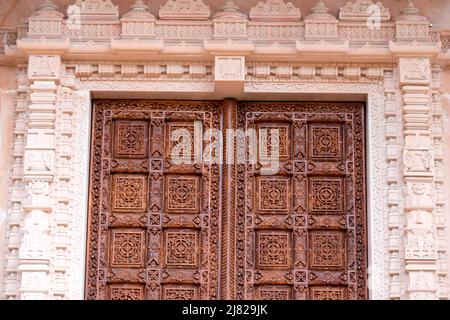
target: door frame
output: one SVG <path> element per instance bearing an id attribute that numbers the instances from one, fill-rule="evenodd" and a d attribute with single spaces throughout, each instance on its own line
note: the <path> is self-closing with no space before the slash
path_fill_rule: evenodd
<path id="1" fill-rule="evenodd" d="M 370 204 L 371 198 L 369 194 L 370 190 L 370 185 L 366 184 L 366 215 L 367 227 L 366 225 L 367 245 L 366 251 L 368 254 L 367 262 L 370 267 L 371 259 L 371 244 L 370 240 L 371 236 L 371 221 L 370 217 L 371 213 L 369 208 L 371 208 Z M 365 112 L 366 132 L 365 140 L 366 144 L 365 153 L 366 151 L 366 159 L 369 159 L 368 155 L 372 154 L 369 149 L 370 141 L 370 134 L 371 132 L 373 137 L 373 128 L 374 127 L 370 128 L 370 120 L 374 116 L 369 114 L 369 103 L 367 103 Z M 369 288 L 369 297 L 372 298 L 372 290 L 371 290 L 374 278 L 369 276 L 369 280 L 367 281 L 367 285 Z M 367 161 L 366 169 L 366 183 L 369 179 L 369 175 L 371 171 L 371 167 L 369 169 L 370 161 Z M 370 101 L 375 105 L 374 101 L 378 99 L 377 95 L 368 95 L 367 98 L 368 102 Z M 90 113 L 94 112 L 93 111 L 91 94 L 89 94 L 89 105 Z M 84 245 L 85 253 L 85 257 L 88 255 L 86 239 L 85 240 Z M 87 217 L 88 215 L 86 206 L 86 216 L 84 221 L 87 221 Z M 90 133 L 89 135 L 89 145 L 91 145 Z M 90 157 L 88 157 L 88 161 L 90 164 Z M 86 259 L 83 264 L 86 266 Z M 86 274 L 84 274 L 83 281 L 85 278 Z M 87 230 L 87 224 L 84 229 Z M 90 177 L 90 172 L 87 176 Z M 84 280 L 82 284 L 85 284 Z"/>

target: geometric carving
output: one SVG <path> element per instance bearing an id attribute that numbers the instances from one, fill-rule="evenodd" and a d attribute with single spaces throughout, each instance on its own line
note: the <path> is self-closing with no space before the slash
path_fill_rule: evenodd
<path id="1" fill-rule="evenodd" d="M 339 19 L 343 21 L 364 21 L 362 22 L 370 21 L 370 19 L 379 19 L 379 21 L 390 21 L 390 13 L 389 9 L 385 7 L 381 2 L 375 3 L 371 0 L 356 0 L 356 3 L 349 2 L 343 7 L 340 8 L 339 13 Z"/>
<path id="2" fill-rule="evenodd" d="M 178 20 L 176 19 L 189 20 L 208 20 L 211 14 L 210 10 L 208 6 L 204 4 L 202 0 L 168 0 L 167 3 L 160 8 L 159 15 L 160 19 L 168 20 L 171 19 Z"/>
<path id="3" fill-rule="evenodd" d="M 300 9 L 296 8 L 291 2 L 285 4 L 284 0 L 268 0 L 265 2 L 258 2 L 256 6 L 250 9 L 250 20 L 283 21 L 300 21 L 301 17 Z"/>
<path id="4" fill-rule="evenodd" d="M 284 139 L 277 141 L 286 156 L 281 172 L 268 175 L 260 174 L 262 161 L 255 165 L 244 165 L 237 170 L 238 206 L 237 239 L 245 238 L 244 245 L 237 241 L 238 269 L 244 276 L 237 278 L 239 291 L 237 297 L 244 299 L 345 299 L 367 299 L 366 276 L 364 174 L 364 147 L 363 108 L 361 104 L 293 103 L 240 102 L 238 106 L 238 130 L 255 130 L 257 137 L 263 129 L 278 128 Z M 246 149 L 254 148 L 252 141 L 243 138 Z M 269 77 L 277 71 L 270 67 Z M 334 73 L 338 77 L 339 71 L 335 67 Z M 267 157 L 272 152 L 264 151 Z"/>
<path id="5" fill-rule="evenodd" d="M 129 285 L 115 284 L 109 286 L 109 299 L 112 300 L 144 300 L 144 287 L 139 285 Z"/>
<path id="6" fill-rule="evenodd" d="M 330 287 L 314 286 L 310 288 L 310 299 L 313 300 L 346 300 L 346 288 L 344 287 Z"/>
<path id="7" fill-rule="evenodd" d="M 320 127 L 316 126 L 312 126 L 310 130 L 310 156 L 313 158 L 342 158 L 342 136 L 341 127 L 332 126 Z"/>
<path id="8" fill-rule="evenodd" d="M 193 140 L 203 141 L 202 121 L 208 129 L 220 129 L 220 103 L 208 101 L 127 101 L 99 100 L 94 102 L 94 128 L 90 195 L 92 200 L 89 215 L 89 246 L 87 299 L 109 299 L 112 295 L 118 298 L 140 297 L 140 291 L 135 287 L 142 285 L 144 299 L 158 300 L 197 299 L 217 299 L 219 290 L 219 247 L 221 239 L 220 227 L 221 202 L 220 167 L 203 166 L 201 157 L 198 165 L 179 165 L 169 159 L 172 135 L 178 148 L 188 132 L 190 140 L 187 144 L 189 159 L 193 153 Z M 128 285 L 125 289 L 121 287 L 111 293 L 110 287 L 117 284 Z"/>
<path id="9" fill-rule="evenodd" d="M 263 269 L 288 269 L 291 265 L 291 259 L 292 251 L 291 234 L 287 231 L 258 231 L 257 234 L 256 245 L 257 267 Z"/>
<path id="10" fill-rule="evenodd" d="M 165 259 L 165 265 L 169 268 L 194 268 L 198 266 L 200 249 L 199 246 L 199 236 L 197 231 L 189 231 L 167 230 L 166 229 L 164 238 L 165 246 L 164 245 Z"/>
<path id="11" fill-rule="evenodd" d="M 179 175 L 175 176 L 170 176 L 166 177 L 166 212 L 189 213 L 198 213 L 200 209 L 199 203 L 200 185 L 200 178 L 197 176 L 190 176 Z"/>
<path id="12" fill-rule="evenodd" d="M 266 300 L 264 301 L 273 300 L 291 300 L 292 298 L 292 288 L 288 286 L 283 286 L 277 285 L 269 286 L 266 285 L 262 286 L 258 286 L 256 291 L 257 293 L 256 294 L 257 300 Z"/>
<path id="13" fill-rule="evenodd" d="M 62 23 L 64 15 L 58 11 L 58 7 L 53 4 L 48 2 L 44 2 L 39 8 L 39 10 L 32 15 L 28 20 L 29 27 L 27 32 L 28 37 L 37 37 L 41 36 L 52 37 L 61 37 L 63 33 L 62 27 Z"/>
<path id="14" fill-rule="evenodd" d="M 309 193 L 310 205 L 310 210 L 314 212 L 318 212 L 330 214 L 339 213 L 343 212 L 343 196 L 345 195 L 343 185 L 343 180 L 340 178 L 323 178 L 315 177 L 310 179 Z"/>
<path id="15" fill-rule="evenodd" d="M 257 177 L 257 196 L 256 198 L 258 211 L 262 213 L 269 214 L 289 213 L 291 206 L 290 204 L 291 200 L 291 182 L 289 177 L 275 177 Z"/>
<path id="16" fill-rule="evenodd" d="M 310 250 L 310 262 L 311 268 L 318 269 L 345 269 L 345 233 L 338 231 L 312 231 L 310 234 L 310 244 L 309 242 Z"/>
<path id="17" fill-rule="evenodd" d="M 144 267 L 144 259 L 146 247 L 145 236 L 145 231 L 138 229 L 113 229 L 111 232 L 111 267 Z"/>
<path id="18" fill-rule="evenodd" d="M 148 127 L 148 123 L 144 122 L 122 122 L 118 121 L 115 125 L 116 130 L 115 139 L 115 153 L 116 157 L 120 157 L 135 158 L 135 157 L 142 158 L 147 156 Z"/>
<path id="19" fill-rule="evenodd" d="M 192 122 L 182 122 L 178 123 L 174 122 L 171 122 L 167 124 L 168 141 L 167 156 L 170 159 L 182 164 L 190 164 L 194 161 L 194 157 L 196 153 L 201 145 L 198 148 L 197 144 L 202 141 L 201 132 L 197 126 L 197 124 Z"/>
<path id="20" fill-rule="evenodd" d="M 163 300 L 173 301 L 182 300 L 197 300 L 199 299 L 198 294 L 198 287 L 196 286 L 185 286 L 187 285 L 179 286 L 169 285 L 164 287 L 163 292 Z"/>
<path id="21" fill-rule="evenodd" d="M 268 160 L 277 160 L 284 161 L 288 159 L 290 155 L 290 134 L 289 136 L 290 130 L 289 125 L 265 124 L 261 124 L 258 126 L 259 138 L 259 157 L 261 161 Z"/>
<path id="22" fill-rule="evenodd" d="M 133 213 L 145 211 L 147 206 L 147 180 L 146 176 L 140 175 L 132 175 L 128 174 L 126 175 L 113 175 L 112 192 L 112 210 L 118 212 L 128 212 Z"/>

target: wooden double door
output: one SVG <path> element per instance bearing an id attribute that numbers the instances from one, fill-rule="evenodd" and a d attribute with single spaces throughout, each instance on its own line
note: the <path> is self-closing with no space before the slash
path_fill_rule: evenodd
<path id="1" fill-rule="evenodd" d="M 364 105 L 360 103 L 293 103 L 239 102 L 230 99 L 222 101 L 180 101 L 94 100 L 88 233 L 86 299 L 165 299 L 172 300 L 261 299 L 265 300 L 304 299 L 367 299 L 366 221 L 365 216 Z"/>

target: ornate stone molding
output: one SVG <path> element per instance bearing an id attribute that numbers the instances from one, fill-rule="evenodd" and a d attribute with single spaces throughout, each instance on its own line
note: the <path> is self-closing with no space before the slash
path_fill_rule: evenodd
<path id="1" fill-rule="evenodd" d="M 312 8 L 310 15 L 305 18 L 305 39 L 338 39 L 338 20 L 328 12 L 329 10 L 321 0 Z"/>
<path id="2" fill-rule="evenodd" d="M 384 5 L 380 2 L 375 3 L 371 0 L 356 0 L 355 2 L 349 1 L 344 7 L 340 8 L 339 15 L 339 19 L 342 21 L 361 21 L 366 22 L 375 15 L 382 21 L 390 21 L 390 12 L 388 8 L 384 7 Z"/>
<path id="3" fill-rule="evenodd" d="M 131 6 L 129 11 L 123 16 L 121 20 L 122 24 L 122 29 L 121 38 L 139 38 L 143 39 L 148 38 L 155 38 L 155 16 L 148 11 L 148 6 L 145 5 L 142 0 L 136 0 L 135 4 Z"/>
<path id="4" fill-rule="evenodd" d="M 54 208 L 52 191 L 55 183 L 55 170 L 54 166 L 56 145 L 55 119 L 57 82 L 60 72 L 60 56 L 52 56 L 40 55 L 38 56 L 30 56 L 29 63 L 28 78 L 32 83 L 31 87 L 29 113 L 29 126 L 27 132 L 27 142 L 25 147 L 23 179 L 26 184 L 26 197 L 22 203 L 24 212 L 23 229 L 23 236 L 21 240 L 19 252 L 19 264 L 18 268 L 21 278 L 19 291 L 22 299 L 47 299 L 50 293 L 51 241 L 50 221 Z"/>
<path id="5" fill-rule="evenodd" d="M 301 18 L 301 13 L 299 9 L 294 6 L 291 2 L 285 3 L 285 0 L 267 0 L 264 2 L 258 2 L 258 4 L 250 9 L 250 19 L 253 20 L 276 21 L 299 21 Z"/>
<path id="6" fill-rule="evenodd" d="M 432 152 L 433 139 L 430 124 L 431 101 L 430 96 L 431 74 L 431 67 L 429 59 L 421 58 L 400 58 L 399 68 L 400 72 L 400 81 L 403 93 L 404 127 L 404 148 L 403 153 L 404 157 L 403 178 L 406 190 L 404 209 L 404 218 L 406 222 L 405 233 L 407 241 L 405 256 L 405 269 L 409 280 L 407 291 L 408 296 L 413 299 L 437 299 L 437 256 L 435 236 L 436 232 L 435 215 L 435 202 L 433 198 L 435 186 L 433 182 L 435 177 L 434 168 L 434 156 Z"/>
<path id="7" fill-rule="evenodd" d="M 395 18 L 396 28 L 396 37 L 399 41 L 418 40 L 423 40 L 430 41 L 430 24 L 425 17 L 419 15 L 419 10 L 416 8 L 411 0 L 408 0 L 405 8 L 401 12 L 400 16 Z"/>
<path id="8" fill-rule="evenodd" d="M 166 20 L 176 20 L 180 19 L 185 20 L 206 20 L 210 18 L 211 14 L 210 10 L 208 6 L 204 4 L 202 0 L 168 0 L 166 4 L 160 8 L 159 15 L 160 18 Z"/>
<path id="9" fill-rule="evenodd" d="M 222 38 L 226 39 L 233 38 L 248 38 L 248 30 L 247 26 L 248 22 L 247 16 L 239 11 L 239 7 L 232 1 L 227 1 L 222 10 L 215 15 L 213 19 L 214 23 L 214 38 Z"/>
<path id="10" fill-rule="evenodd" d="M 104 19 L 108 17 L 113 18 L 118 18 L 119 16 L 118 6 L 114 5 L 111 0 L 76 0 L 75 5 L 80 8 L 80 13 L 81 17 L 85 19 L 90 18 L 94 19 L 100 17 Z"/>
<path id="11" fill-rule="evenodd" d="M 50 1 L 51 0 L 46 0 L 32 16 L 28 20 L 29 27 L 28 34 L 29 37 L 38 37 L 42 36 L 51 37 L 63 37 L 63 23 L 64 15 L 57 10 L 57 6 Z"/>

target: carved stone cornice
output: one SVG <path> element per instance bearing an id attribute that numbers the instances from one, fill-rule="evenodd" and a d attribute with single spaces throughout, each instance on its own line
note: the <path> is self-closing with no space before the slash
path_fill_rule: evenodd
<path id="1" fill-rule="evenodd" d="M 254 7 L 250 9 L 250 20 L 271 21 L 300 21 L 301 17 L 300 9 L 296 8 L 291 2 L 286 3 L 284 0 L 266 0 L 265 2 L 261 1 Z"/>
<path id="2" fill-rule="evenodd" d="M 210 10 L 208 6 L 204 4 L 202 0 L 168 0 L 166 4 L 161 7 L 159 12 L 159 16 L 161 19 L 168 20 L 206 20 L 210 18 L 211 14 Z"/>
<path id="3" fill-rule="evenodd" d="M 354 2 L 349 1 L 345 6 L 340 8 L 339 15 L 339 19 L 342 21 L 360 21 L 367 22 L 374 14 L 381 19 L 380 21 L 390 21 L 390 11 L 380 2 L 375 3 L 371 0 L 357 0 Z"/>

